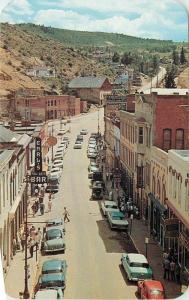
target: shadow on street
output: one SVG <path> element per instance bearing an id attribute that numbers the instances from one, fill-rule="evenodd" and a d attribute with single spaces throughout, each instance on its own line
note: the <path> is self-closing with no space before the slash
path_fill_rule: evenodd
<path id="1" fill-rule="evenodd" d="M 121 253 L 126 252 L 133 253 L 137 253 L 137 251 L 134 246 L 132 242 L 126 233 L 120 232 L 122 231 L 111 230 L 107 221 L 105 220 L 99 220 L 101 221 L 97 221 L 97 223 L 99 234 L 101 238 L 103 241 L 106 251 L 106 252 L 111 253 Z"/>

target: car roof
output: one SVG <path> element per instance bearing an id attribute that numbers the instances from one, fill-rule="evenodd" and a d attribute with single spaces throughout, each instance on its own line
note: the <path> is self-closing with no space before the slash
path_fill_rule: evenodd
<path id="1" fill-rule="evenodd" d="M 104 202 L 105 205 L 116 205 L 118 204 L 114 201 L 110 201 L 106 200 Z"/>
<path id="2" fill-rule="evenodd" d="M 125 215 L 120 211 L 114 211 L 109 213 L 112 215 L 110 216 L 115 217 L 113 216 L 118 217 L 125 217 Z"/>
<path id="3" fill-rule="evenodd" d="M 132 262 L 147 263 L 148 263 L 148 262 L 146 258 L 143 254 L 134 253 L 130 253 L 128 254 L 127 254 L 130 261 L 131 262 Z"/>
<path id="4" fill-rule="evenodd" d="M 37 291 L 36 296 L 35 294 L 35 299 L 50 299 L 48 300 L 56 299 L 57 297 L 57 290 L 55 289 L 43 289 L 45 290 L 41 290 Z"/>
<path id="5" fill-rule="evenodd" d="M 146 286 L 151 289 L 155 289 L 164 290 L 162 283 L 160 281 L 152 280 L 144 280 Z"/>
<path id="6" fill-rule="evenodd" d="M 49 270 L 62 268 L 63 267 L 61 266 L 66 264 L 66 261 L 65 260 L 53 259 L 52 260 L 48 260 L 44 262 L 43 261 L 42 270 Z"/>
<path id="7" fill-rule="evenodd" d="M 61 232 L 63 231 L 59 228 L 51 228 L 50 226 L 49 230 L 47 227 L 46 233 L 49 233 L 50 231 L 50 233 L 54 231 L 54 232 L 57 231 Z"/>

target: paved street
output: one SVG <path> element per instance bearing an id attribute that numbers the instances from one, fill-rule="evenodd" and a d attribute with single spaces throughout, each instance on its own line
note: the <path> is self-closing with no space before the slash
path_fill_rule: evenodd
<path id="1" fill-rule="evenodd" d="M 64 205 L 68 208 L 71 218 L 71 222 L 66 224 L 66 251 L 65 255 L 59 255 L 59 257 L 65 257 L 68 263 L 67 284 L 65 292 L 65 298 L 112 298 L 135 298 L 136 286 L 132 285 L 128 287 L 119 266 L 121 253 L 125 251 L 126 242 L 125 237 L 116 232 L 111 231 L 100 213 L 98 201 L 90 201 L 91 191 L 89 187 L 88 173 L 87 168 L 89 161 L 86 154 L 88 139 L 89 135 L 84 137 L 84 144 L 82 150 L 78 149 L 72 149 L 76 136 L 82 128 L 86 128 L 91 132 L 97 131 L 97 112 L 83 116 L 74 118 L 71 124 L 71 142 L 64 160 L 64 168 L 63 175 L 61 179 L 61 190 L 54 198 L 52 216 L 62 215 Z M 100 112 L 101 128 L 102 130 L 103 111 Z M 41 257 L 44 260 L 48 257 Z"/>

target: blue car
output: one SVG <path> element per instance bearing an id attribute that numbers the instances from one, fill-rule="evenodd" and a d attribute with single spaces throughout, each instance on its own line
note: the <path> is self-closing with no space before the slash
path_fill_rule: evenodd
<path id="1" fill-rule="evenodd" d="M 126 219 L 124 214 L 120 211 L 108 211 L 107 214 L 107 219 L 109 223 L 111 229 L 127 230 L 126 231 L 128 230 L 128 221 Z"/>

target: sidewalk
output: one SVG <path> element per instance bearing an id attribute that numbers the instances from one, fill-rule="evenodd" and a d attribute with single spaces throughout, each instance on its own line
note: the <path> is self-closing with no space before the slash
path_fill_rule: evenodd
<path id="1" fill-rule="evenodd" d="M 12 260 L 6 274 L 5 275 L 5 286 L 6 294 L 14 298 L 17 297 L 17 300 L 19 297 L 19 292 L 23 292 L 24 290 L 24 277 L 25 273 L 24 268 L 24 261 L 25 253 L 20 250 L 18 250 Z M 34 250 L 33 256 L 34 257 L 30 258 L 29 249 L 28 250 L 28 258 L 29 272 L 30 276 L 28 280 L 28 287 L 31 298 L 33 290 L 36 283 L 36 279 L 38 274 L 40 262 L 40 256 L 41 258 L 40 250 L 37 251 L 37 262 L 36 259 L 36 251 Z M 42 215 L 41 216 L 39 212 L 33 217 L 33 216 L 29 214 L 28 217 L 28 222 L 30 223 L 34 222 L 33 224 L 36 228 L 40 227 L 42 231 L 43 224 L 38 223 L 40 224 L 34 223 L 37 222 L 42 222 L 47 219 L 47 214 Z M 46 211 L 47 209 L 48 194 L 46 194 L 45 192 L 44 200 Z M 30 197 L 30 206 L 35 197 Z"/>
<path id="2" fill-rule="evenodd" d="M 175 282 L 163 279 L 163 253 L 162 249 L 157 243 L 157 242 L 150 237 L 150 232 L 149 234 L 147 225 L 145 225 L 143 220 L 133 219 L 132 227 L 132 231 L 130 237 L 135 247 L 138 252 L 143 254 L 146 255 L 145 241 L 145 237 L 149 237 L 149 242 L 147 250 L 147 258 L 151 267 L 152 267 L 153 272 L 154 276 L 155 279 L 161 281 L 165 288 L 166 294 L 166 298 L 170 299 L 174 299 L 180 296 L 181 294 L 181 285 Z M 111 187 L 111 181 L 106 182 L 106 180 L 105 180 L 108 193 L 111 189 L 113 192 L 113 200 L 117 202 L 117 192 L 115 188 L 113 190 Z M 103 166 L 103 167 L 104 179 L 105 177 L 105 166 Z M 119 192 L 123 189 L 119 188 Z M 128 220 L 129 222 L 130 224 L 130 220 Z"/>

